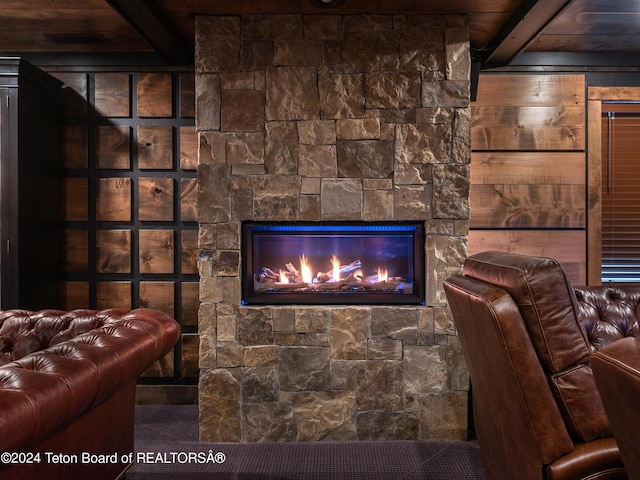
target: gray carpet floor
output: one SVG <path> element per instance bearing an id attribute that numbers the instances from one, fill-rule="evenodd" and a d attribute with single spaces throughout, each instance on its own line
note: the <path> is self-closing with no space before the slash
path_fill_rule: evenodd
<path id="1" fill-rule="evenodd" d="M 270 443 L 250 444 L 220 443 L 202 443 L 198 441 L 197 406 L 191 405 L 168 406 L 136 406 L 136 460 L 122 480 L 291 480 L 483 480 L 484 476 L 480 452 L 476 442 L 434 442 L 412 441 Z"/>

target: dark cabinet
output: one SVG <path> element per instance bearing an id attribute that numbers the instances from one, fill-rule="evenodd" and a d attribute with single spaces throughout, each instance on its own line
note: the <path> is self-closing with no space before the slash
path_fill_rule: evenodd
<path id="1" fill-rule="evenodd" d="M 48 74 L 19 58 L 0 58 L 0 309 L 21 308 L 29 309 L 60 308 L 56 276 L 60 256 L 59 247 L 59 216 L 60 198 L 59 167 L 57 141 L 57 112 L 61 83 Z"/>

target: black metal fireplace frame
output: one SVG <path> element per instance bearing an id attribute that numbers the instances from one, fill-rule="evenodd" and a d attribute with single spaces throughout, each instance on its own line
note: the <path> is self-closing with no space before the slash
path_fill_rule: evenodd
<path id="1" fill-rule="evenodd" d="M 242 225 L 241 248 L 241 283 L 242 305 L 382 305 L 425 305 L 425 238 L 424 221 L 378 221 L 374 222 L 354 221 L 310 222 L 262 221 L 244 221 Z M 257 292 L 254 288 L 253 276 L 255 272 L 252 243 L 254 234 L 268 230 L 271 235 L 290 235 L 294 232 L 303 235 L 318 233 L 318 229 L 342 231 L 351 228 L 364 234 L 375 235 L 378 231 L 386 234 L 411 235 L 413 259 L 412 280 L 413 287 L 411 292 L 308 292 Z"/>

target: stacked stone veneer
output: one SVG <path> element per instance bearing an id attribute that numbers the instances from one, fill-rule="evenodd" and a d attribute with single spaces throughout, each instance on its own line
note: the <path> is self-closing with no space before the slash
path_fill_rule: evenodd
<path id="1" fill-rule="evenodd" d="M 200 238 L 200 436 L 203 441 L 233 442 L 398 439 L 462 439 L 466 436 L 468 379 L 461 351 L 442 288 L 442 279 L 459 270 L 466 253 L 470 143 L 470 63 L 466 17 L 386 15 L 293 15 L 200 17 L 196 21 L 196 122 L 200 138 L 198 175 Z M 427 289 L 426 306 L 241 306 L 241 221 L 245 220 L 387 220 L 425 220 Z"/>

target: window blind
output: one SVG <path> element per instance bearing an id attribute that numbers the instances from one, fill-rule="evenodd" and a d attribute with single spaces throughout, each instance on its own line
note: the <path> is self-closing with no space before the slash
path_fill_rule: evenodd
<path id="1" fill-rule="evenodd" d="M 603 105 L 603 110 L 609 110 L 603 115 L 602 126 L 602 178 L 602 282 L 640 282 L 640 105 Z"/>

